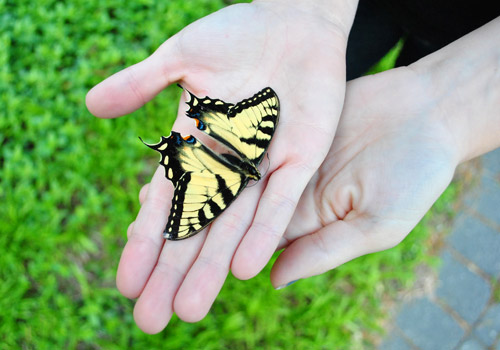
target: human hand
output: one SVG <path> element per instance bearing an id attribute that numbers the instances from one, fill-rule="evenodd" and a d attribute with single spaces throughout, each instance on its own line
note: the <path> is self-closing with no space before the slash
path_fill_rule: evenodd
<path id="1" fill-rule="evenodd" d="M 355 80 L 348 83 L 344 108 L 337 132 L 329 154 L 313 179 L 304 192 L 291 222 L 280 245 L 285 248 L 273 266 L 270 279 L 275 287 L 283 286 L 291 281 L 323 273 L 359 256 L 390 248 L 400 243 L 419 221 L 449 184 L 459 160 L 457 149 L 450 131 L 435 113 L 439 113 L 425 81 L 410 68 L 399 68 L 393 70 Z"/>
<path id="2" fill-rule="evenodd" d="M 395 69 L 349 82 L 342 116 L 330 153 L 304 192 L 280 247 L 286 247 L 273 266 L 271 279 L 274 286 L 282 286 L 292 281 L 325 272 L 359 256 L 391 247 L 399 243 L 419 221 L 448 185 L 458 164 L 494 149 L 500 146 L 500 75 L 494 73 L 498 71 L 500 17 L 408 67 Z"/>
<path id="3" fill-rule="evenodd" d="M 252 277 L 260 271 L 274 251 L 293 213 L 304 188 L 323 160 L 331 144 L 343 102 L 345 85 L 345 52 L 347 36 L 355 10 L 356 3 L 329 1 L 310 2 L 306 1 L 284 2 L 271 0 L 231 6 L 195 22 L 168 40 L 149 58 L 114 75 L 93 88 L 87 96 L 87 107 L 96 116 L 110 118 L 126 114 L 140 107 L 169 85 L 177 81 L 198 96 L 208 96 L 234 103 L 269 85 L 278 93 L 281 103 L 280 121 L 269 149 L 270 167 L 266 177 L 243 193 L 210 228 L 191 238 L 180 242 L 164 242 L 162 235 L 170 205 L 173 189 L 165 178 L 163 167 L 157 170 L 150 184 L 140 192 L 142 206 L 137 218 L 128 229 L 128 241 L 122 255 L 117 274 L 117 286 L 123 295 L 138 299 L 134 311 L 135 321 L 144 332 L 154 333 L 164 329 L 174 310 L 182 320 L 193 322 L 202 319 L 208 311 L 220 289 L 231 266 L 235 276 L 244 279 Z M 174 129 L 186 135 L 195 129 L 194 124 L 184 116 L 185 104 L 183 95 Z"/>

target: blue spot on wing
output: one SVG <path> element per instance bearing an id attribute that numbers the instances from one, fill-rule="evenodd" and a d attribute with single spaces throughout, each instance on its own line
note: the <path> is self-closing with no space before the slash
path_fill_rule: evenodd
<path id="1" fill-rule="evenodd" d="M 205 122 L 204 124 L 200 119 L 196 119 L 198 120 L 198 124 L 197 126 L 199 130 L 205 130 L 206 128 Z"/>

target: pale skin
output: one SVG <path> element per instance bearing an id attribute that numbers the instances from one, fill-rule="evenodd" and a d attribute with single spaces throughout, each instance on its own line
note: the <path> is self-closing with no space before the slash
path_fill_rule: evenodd
<path id="1" fill-rule="evenodd" d="M 198 94 L 208 94 L 234 102 L 267 84 L 275 88 L 283 105 L 279 128 L 269 152 L 272 161 L 268 176 L 254 187 L 246 189 L 239 199 L 209 229 L 185 241 L 164 243 L 161 235 L 169 208 L 172 189 L 161 168 L 139 194 L 142 206 L 136 221 L 129 226 L 129 240 L 124 250 L 117 275 L 117 286 L 125 296 L 138 299 L 134 312 L 137 325 L 146 332 L 154 333 L 164 329 L 174 311 L 185 321 L 197 321 L 205 316 L 219 291 L 230 268 L 237 277 L 245 279 L 258 273 L 277 246 L 286 247 L 272 269 L 271 280 L 275 288 L 294 280 L 325 272 L 358 256 L 394 246 L 408 234 L 448 184 L 457 164 L 499 146 L 499 98 L 498 47 L 494 38 L 500 35 L 498 20 L 407 68 L 402 68 L 349 82 L 344 110 L 335 141 L 331 144 L 336 125 L 336 114 L 342 106 L 343 90 L 338 67 L 334 63 L 346 36 L 336 31 L 346 23 L 334 25 L 335 30 L 325 33 L 332 46 L 330 51 L 321 43 L 323 59 L 314 56 L 313 66 L 304 63 L 312 57 L 308 50 L 292 53 L 302 57 L 287 63 L 289 45 L 272 49 L 277 56 L 263 73 L 255 70 L 250 62 L 261 62 L 262 52 L 254 59 L 246 52 L 237 58 L 249 63 L 245 69 L 235 66 L 229 84 L 220 82 L 227 78 L 224 57 L 190 57 L 188 48 L 178 51 L 183 37 L 188 47 L 209 28 L 225 33 L 229 28 L 214 26 L 223 16 L 242 15 L 231 11 L 249 11 L 269 25 L 264 36 L 290 34 L 296 27 L 304 38 L 296 45 L 311 44 L 304 31 L 316 19 L 323 23 L 323 14 L 307 19 L 302 27 L 295 16 L 294 26 L 279 31 L 279 25 L 266 20 L 267 11 L 273 12 L 280 3 L 270 2 L 257 11 L 248 4 L 234 10 L 230 8 L 203 19 L 203 27 L 190 26 L 184 30 L 194 36 L 178 35 L 173 49 L 168 42 L 147 60 L 106 80 L 90 92 L 87 101 L 90 111 L 100 117 L 115 117 L 136 109 L 170 83 L 179 81 Z M 183 121 L 183 103 L 174 129 L 189 133 L 193 126 Z M 290 17 L 299 10 L 300 16 L 310 16 L 311 12 L 292 7 Z M 252 87 L 250 91 L 240 94 L 241 84 Z M 258 40 L 251 45 L 263 45 L 253 31 L 249 37 Z M 250 208 L 256 208 L 248 218 L 240 215 Z M 312 137 L 304 135 L 305 128 L 310 128 Z M 305 66 L 301 70 L 293 69 L 297 64 Z M 477 115 L 480 122 L 469 123 Z M 307 104 L 299 104 L 304 98 L 309 99 Z M 232 24 L 224 17 L 224 26 Z M 210 41 L 218 36 L 210 32 Z M 243 80 L 233 81 L 239 74 Z M 226 48 L 222 40 L 221 53 Z M 201 38 L 201 45 L 209 43 Z"/>
<path id="2" fill-rule="evenodd" d="M 336 136 L 326 159 L 305 190 L 282 242 L 282 247 L 286 247 L 273 266 L 271 280 L 275 287 L 295 280 L 323 273 L 359 256 L 393 247 L 401 241 L 419 221 L 449 184 L 457 165 L 500 146 L 500 17 L 440 50 L 409 66 L 358 79 L 348 83 L 344 107 Z"/>
<path id="3" fill-rule="evenodd" d="M 173 188 L 165 178 L 163 167 L 157 170 L 147 191 L 143 191 L 143 204 L 135 222 L 130 225 L 128 232 L 129 238 L 122 255 L 117 274 L 117 287 L 125 297 L 138 298 L 134 311 L 135 321 L 144 332 L 155 333 L 165 328 L 174 311 L 183 320 L 193 322 L 203 319 L 215 299 L 230 269 L 237 278 L 246 279 L 253 277 L 263 268 L 276 249 L 293 214 L 302 192 L 324 159 L 332 142 L 344 100 L 345 84 L 345 52 L 348 33 L 355 13 L 356 1 L 300 1 L 288 2 L 269 0 L 227 7 L 192 24 L 167 41 L 149 58 L 110 77 L 92 89 L 87 96 L 87 108 L 97 117 L 112 118 L 127 114 L 140 107 L 169 85 L 178 82 L 198 96 L 208 96 L 235 103 L 269 85 L 278 93 L 282 105 L 279 126 L 268 151 L 270 163 L 266 176 L 254 186 L 246 189 L 210 228 L 189 239 L 178 242 L 164 242 L 162 234 L 170 207 Z M 185 105 L 183 96 L 179 105 L 179 113 L 173 129 L 187 135 L 196 130 L 193 122 L 184 116 Z M 303 131 L 309 130 L 316 136 L 311 140 Z M 338 11 L 331 11 L 333 5 Z"/>

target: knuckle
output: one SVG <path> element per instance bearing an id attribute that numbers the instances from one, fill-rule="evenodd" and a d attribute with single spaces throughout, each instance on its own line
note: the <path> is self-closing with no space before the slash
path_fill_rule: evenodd
<path id="1" fill-rule="evenodd" d="M 242 217 L 242 216 L 236 213 L 226 212 L 224 216 L 221 218 L 220 223 L 222 230 L 219 230 L 223 233 L 231 234 L 240 232 L 241 231 L 245 228 L 247 224 L 246 222 Z"/>
<path id="2" fill-rule="evenodd" d="M 158 208 L 162 209 L 167 207 L 170 201 L 166 199 L 166 196 L 161 195 L 158 193 L 147 193 L 150 195 L 146 197 L 145 202 L 147 202 L 150 206 L 154 208 Z"/>
<path id="3" fill-rule="evenodd" d="M 264 194 L 264 200 L 269 202 L 271 206 L 271 208 L 279 209 L 280 210 L 292 211 L 294 210 L 297 202 L 287 195 L 278 192 L 274 192 L 269 194 Z"/>
<path id="4" fill-rule="evenodd" d="M 198 262 L 202 264 L 219 272 L 224 272 L 229 271 L 229 264 L 225 262 L 223 258 L 220 257 L 216 258 L 212 257 L 214 256 L 209 257 L 211 256 L 200 255 L 198 258 Z"/>
<path id="5" fill-rule="evenodd" d="M 138 227 L 134 222 L 133 228 L 131 229 L 129 237 L 129 241 L 132 241 L 134 245 L 143 246 L 147 247 L 144 249 L 149 249 L 152 247 L 157 250 L 161 248 L 163 241 L 157 240 L 152 237 L 149 232 L 145 232 Z"/>
<path id="6" fill-rule="evenodd" d="M 269 223 L 263 222 L 261 222 L 257 221 L 259 222 L 254 222 L 252 226 L 252 229 L 265 234 L 265 235 L 269 236 L 274 240 L 279 241 L 282 237 L 282 230 L 281 230 L 277 227 L 276 226 Z"/>
<path id="7" fill-rule="evenodd" d="M 154 272 L 163 275 L 173 273 L 178 276 L 182 277 L 185 275 L 185 271 L 181 270 L 180 266 L 179 264 L 171 263 L 169 260 L 165 259 L 159 259 L 155 267 Z"/>
<path id="8" fill-rule="evenodd" d="M 141 105 L 146 103 L 147 101 L 141 92 L 141 88 L 137 79 L 134 72 L 135 68 L 136 67 L 133 66 L 126 68 L 126 71 L 128 76 L 127 83 L 130 89 L 134 94 L 139 101 L 140 101 Z"/>
<path id="9" fill-rule="evenodd" d="M 320 164 L 324 157 L 323 156 L 320 160 L 319 158 L 317 154 L 312 156 L 312 158 L 305 159 L 302 161 L 295 163 L 294 166 L 298 171 L 303 172 L 307 174 L 311 174 L 315 172 Z"/>
<path id="10" fill-rule="evenodd" d="M 142 205 L 147 197 L 149 187 L 149 183 L 142 186 L 142 187 L 139 192 L 139 201 L 141 205 Z"/>
<path id="11" fill-rule="evenodd" d="M 135 223 L 135 221 L 132 221 L 129 225 L 127 229 L 127 238 L 130 238 L 134 229 Z"/>

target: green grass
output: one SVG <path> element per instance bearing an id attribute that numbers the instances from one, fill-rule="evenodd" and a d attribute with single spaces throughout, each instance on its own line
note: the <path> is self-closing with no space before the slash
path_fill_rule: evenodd
<path id="1" fill-rule="evenodd" d="M 373 74 L 387 70 L 393 68 L 395 65 L 400 52 L 403 47 L 404 43 L 404 39 L 400 39 L 396 45 L 378 62 L 372 67 L 369 70 L 366 75 Z"/>
<path id="2" fill-rule="evenodd" d="M 134 0 L 130 2 L 82 0 L 65 3 L 57 1 L 0 1 L 0 254 L 0 349 L 257 349 L 321 349 L 366 349 L 380 330 L 379 323 L 383 315 L 382 300 L 412 283 L 416 265 L 430 262 L 426 241 L 430 233 L 425 221 L 397 248 L 361 258 L 324 275 L 301 281 L 281 291 L 274 291 L 268 281 L 269 267 L 255 279 L 243 282 L 229 278 L 212 310 L 204 320 L 195 324 L 184 323 L 175 318 L 164 332 L 153 336 L 142 333 L 134 324 L 132 317 L 133 302 L 122 297 L 115 288 L 115 271 L 125 239 L 125 229 L 138 211 L 137 194 L 142 184 L 149 180 L 155 165 L 151 163 L 151 154 L 138 140 L 137 136 L 168 134 L 180 92 L 175 88 L 164 91 L 153 101 L 129 117 L 113 120 L 102 120 L 92 117 L 86 110 L 84 100 L 87 90 L 109 75 L 148 56 L 168 37 L 189 23 L 225 5 L 219 0 L 175 1 Z M 451 188 L 440 201 L 439 211 L 448 211 L 455 190 Z"/>

